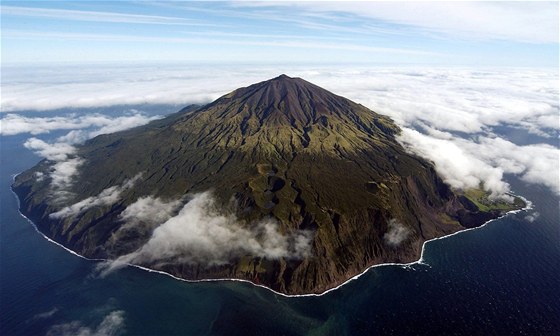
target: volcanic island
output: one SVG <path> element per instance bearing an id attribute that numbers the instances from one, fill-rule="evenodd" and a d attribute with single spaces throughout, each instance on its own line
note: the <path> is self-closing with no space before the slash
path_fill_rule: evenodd
<path id="1" fill-rule="evenodd" d="M 67 159 L 77 170 L 72 176 L 55 176 L 66 162 L 44 160 L 16 177 L 12 188 L 20 199 L 20 211 L 31 220 L 44 235 L 87 258 L 116 260 L 164 272 L 185 280 L 236 279 L 251 281 L 283 294 L 294 295 L 322 293 L 343 283 L 371 266 L 383 263 L 409 263 L 419 259 L 424 242 L 483 224 L 508 212 L 526 206 L 519 197 L 511 197 L 509 201 L 492 199 L 483 189 L 454 190 L 439 177 L 432 163 L 405 149 L 397 139 L 401 129 L 389 118 L 301 79 L 282 76 L 235 90 L 204 106 L 190 105 L 176 113 L 137 128 L 98 136 L 78 146 Z"/>

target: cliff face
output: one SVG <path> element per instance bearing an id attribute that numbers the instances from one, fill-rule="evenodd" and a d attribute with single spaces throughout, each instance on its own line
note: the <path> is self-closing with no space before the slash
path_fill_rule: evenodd
<path id="1" fill-rule="evenodd" d="M 53 198 L 53 178 L 36 178 L 52 174 L 53 162 L 44 161 L 15 178 L 14 189 L 20 198 L 22 212 L 30 217 L 46 235 L 87 257 L 114 259 L 140 249 L 163 220 L 126 223 L 122 212 L 144 196 L 187 203 L 185 195 L 212 190 L 218 212 L 233 214 L 244 230 L 249 230 L 263 218 L 274 219 L 282 236 L 305 231 L 308 238 L 307 254 L 273 257 L 235 253 L 225 262 L 210 264 L 177 258 L 172 262 L 136 261 L 144 266 L 160 269 L 186 279 L 237 278 L 258 282 L 278 291 L 291 294 L 318 293 L 338 285 L 371 265 L 386 262 L 408 262 L 418 259 L 424 241 L 460 230 L 466 225 L 475 227 L 497 214 L 482 213 L 467 200 L 457 197 L 437 175 L 430 163 L 406 152 L 395 139 L 400 130 L 391 120 L 347 99 L 333 94 L 301 79 L 283 75 L 274 79 L 236 90 L 203 107 L 189 107 L 167 118 L 136 129 L 97 137 L 80 146 L 75 156 L 81 163 L 74 181 L 67 188 L 64 198 Z M 96 203 L 92 201 L 118 189 L 118 196 Z M 79 207 L 87 199 L 95 206 Z M 64 213 L 75 209 L 71 216 Z M 170 216 L 177 215 L 178 207 Z"/>

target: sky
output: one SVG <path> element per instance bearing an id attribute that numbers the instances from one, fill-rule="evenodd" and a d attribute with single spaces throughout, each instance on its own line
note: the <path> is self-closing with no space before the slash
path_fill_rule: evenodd
<path id="1" fill-rule="evenodd" d="M 272 63 L 305 64 L 359 63 L 364 64 L 395 64 L 558 67 L 558 2 L 434 2 L 430 3 L 408 2 L 206 2 L 86 1 L 57 2 L 41 1 L 2 1 L 2 65 L 22 64 L 121 62 L 166 63 L 170 62 L 268 64 Z"/>

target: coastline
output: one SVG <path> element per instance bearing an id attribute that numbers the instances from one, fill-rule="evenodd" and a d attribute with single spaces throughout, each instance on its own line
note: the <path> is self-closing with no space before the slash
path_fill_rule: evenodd
<path id="1" fill-rule="evenodd" d="M 321 293 L 297 294 L 287 294 L 276 291 L 266 286 L 255 283 L 249 280 L 230 278 L 210 279 L 190 280 L 181 278 L 166 272 L 152 269 L 138 265 L 126 263 L 126 266 L 134 267 L 152 273 L 157 273 L 168 276 L 176 280 L 191 283 L 214 282 L 228 281 L 248 283 L 256 287 L 263 288 L 277 295 L 290 298 L 305 297 L 320 297 L 338 289 L 354 280 L 358 279 L 372 268 L 386 266 L 396 266 L 406 268 L 416 265 L 429 265 L 424 262 L 424 256 L 426 244 L 432 241 L 443 239 L 465 232 L 481 228 L 494 221 L 498 220 L 507 216 L 529 210 L 533 208 L 533 203 L 522 196 L 518 195 L 513 195 L 520 198 L 525 202 L 526 206 L 522 209 L 512 210 L 496 218 L 490 220 L 477 227 L 464 229 L 447 235 L 430 239 L 423 242 L 419 259 L 409 263 L 384 263 L 372 265 L 366 268 L 358 274 L 346 280 L 342 283 Z M 20 215 L 30 223 L 35 230 L 48 241 L 62 248 L 72 254 L 85 260 L 99 262 L 112 261 L 107 259 L 95 259 L 85 257 L 50 238 L 40 231 L 35 223 L 20 211 L 20 199 L 10 185 L 10 190 L 16 198 L 17 204 L 17 210 Z M 12 177 L 13 181 L 20 174 L 15 174 Z"/>

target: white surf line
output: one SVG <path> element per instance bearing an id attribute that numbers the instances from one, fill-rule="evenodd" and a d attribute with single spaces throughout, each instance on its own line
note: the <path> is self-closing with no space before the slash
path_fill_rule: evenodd
<path id="1" fill-rule="evenodd" d="M 426 244 L 432 241 L 443 239 L 465 232 L 481 228 L 492 222 L 513 214 L 529 210 L 533 208 L 533 203 L 522 196 L 514 195 L 520 198 L 526 203 L 526 207 L 518 210 L 512 210 L 499 217 L 492 219 L 477 227 L 464 229 L 448 235 L 427 240 L 423 243 L 419 260 L 408 263 L 387 263 L 377 264 L 370 266 L 360 273 L 347 280 L 335 287 L 329 289 L 321 293 L 299 294 L 287 294 L 276 291 L 266 286 L 244 279 L 227 278 L 211 279 L 190 280 L 181 278 L 166 272 L 134 264 L 125 263 L 125 265 L 137 268 L 152 273 L 157 273 L 165 275 L 177 280 L 189 283 L 220 282 L 222 281 L 241 282 L 248 283 L 254 286 L 266 289 L 278 295 L 289 298 L 306 297 L 320 297 L 338 289 L 363 275 L 373 268 L 387 266 L 396 266 L 404 268 L 408 268 L 414 265 L 430 265 L 425 263 L 423 258 L 425 250 Z M 35 223 L 19 211 L 20 203 L 19 198 L 12 188 L 10 189 L 18 201 L 18 211 L 22 217 L 26 219 L 34 227 L 37 232 L 50 242 L 60 247 L 74 255 L 89 261 L 106 262 L 114 261 L 107 259 L 94 259 L 85 257 L 46 236 L 46 235 L 39 230 Z M 17 174 L 12 177 L 15 181 Z"/>

